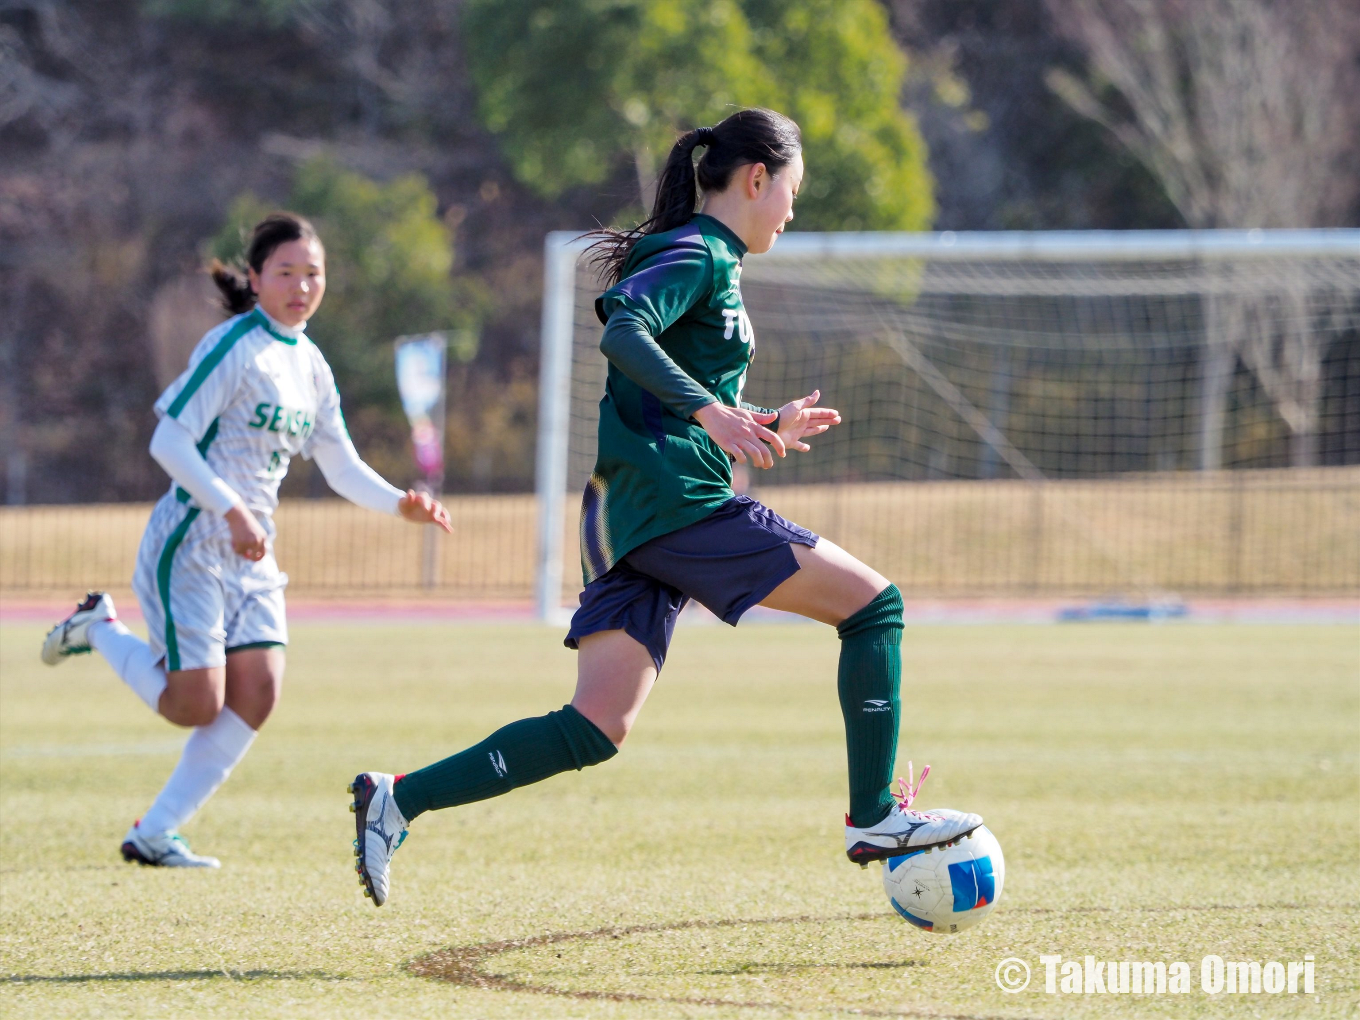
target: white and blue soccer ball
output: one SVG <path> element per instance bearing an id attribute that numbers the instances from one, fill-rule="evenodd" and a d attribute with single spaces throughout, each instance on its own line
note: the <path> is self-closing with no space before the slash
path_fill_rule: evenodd
<path id="1" fill-rule="evenodd" d="M 1002 893 L 1005 865 L 1000 843 L 986 826 L 980 826 L 970 834 L 948 845 L 886 859 L 883 871 L 884 887 L 892 907 L 906 921 L 923 930 L 939 934 L 953 934 L 977 925 L 993 910 Z"/>

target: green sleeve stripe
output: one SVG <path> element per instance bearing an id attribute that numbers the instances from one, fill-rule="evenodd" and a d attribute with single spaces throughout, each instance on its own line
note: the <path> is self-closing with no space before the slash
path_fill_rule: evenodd
<path id="1" fill-rule="evenodd" d="M 220 417 L 213 420 L 206 431 L 204 436 L 197 445 L 196 447 L 200 455 L 206 457 L 207 452 L 215 438 L 218 432 L 220 424 Z"/>
<path id="2" fill-rule="evenodd" d="M 262 318 L 258 313 L 253 312 L 241 320 L 225 334 L 213 349 L 198 365 L 188 381 L 172 403 L 167 412 L 171 418 L 177 418 L 193 395 L 239 339 L 261 324 Z"/>
<path id="3" fill-rule="evenodd" d="M 209 426 L 203 438 L 196 447 L 201 456 L 206 458 L 206 454 L 218 432 L 221 418 L 216 418 Z M 176 485 L 176 500 L 185 505 L 192 497 L 182 486 Z"/>
<path id="4" fill-rule="evenodd" d="M 337 413 L 340 419 L 341 426 L 346 438 L 350 438 L 350 433 L 348 429 L 347 422 L 344 416 L 339 389 L 338 390 L 338 382 L 335 387 L 337 399 Z"/>
<path id="5" fill-rule="evenodd" d="M 157 583 L 165 617 L 165 638 L 167 653 L 167 671 L 176 671 L 181 668 L 179 651 L 170 598 L 170 582 L 173 559 L 189 528 L 200 513 L 198 509 L 190 508 L 184 519 L 171 535 L 163 550 L 157 566 Z"/>

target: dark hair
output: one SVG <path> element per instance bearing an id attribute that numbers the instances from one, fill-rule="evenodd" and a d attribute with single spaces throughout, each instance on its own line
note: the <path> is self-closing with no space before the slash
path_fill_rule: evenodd
<path id="1" fill-rule="evenodd" d="M 307 239 L 320 241 L 314 227 L 305 219 L 293 213 L 275 211 L 255 226 L 246 250 L 245 263 L 257 273 L 261 272 L 266 261 L 280 245 L 294 241 Z M 256 297 L 245 274 L 239 264 L 229 265 L 214 257 L 207 270 L 221 293 L 222 306 L 231 314 L 239 314 L 250 310 L 256 305 Z"/>
<path id="2" fill-rule="evenodd" d="M 590 263 L 608 287 L 618 283 L 626 260 L 637 240 L 648 234 L 663 232 L 685 224 L 694 216 L 698 190 L 706 192 L 724 191 L 737 167 L 762 162 L 773 176 L 786 167 L 802 149 L 801 136 L 797 123 L 781 114 L 764 108 L 749 108 L 734 113 L 714 127 L 697 128 L 681 136 L 673 146 L 661 174 L 651 216 L 632 230 L 601 229 L 586 235 L 597 239 L 589 246 Z M 707 148 L 696 169 L 692 154 L 699 145 Z"/>

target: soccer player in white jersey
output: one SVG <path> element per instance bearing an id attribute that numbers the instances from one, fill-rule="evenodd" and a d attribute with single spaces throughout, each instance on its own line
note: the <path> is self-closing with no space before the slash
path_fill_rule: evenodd
<path id="1" fill-rule="evenodd" d="M 149 644 L 131 633 L 118 619 L 110 595 L 94 591 L 46 637 L 41 658 L 52 665 L 73 654 L 97 650 L 147 705 L 174 724 L 194 728 L 174 771 L 152 805 L 127 833 L 120 851 L 128 862 L 171 867 L 219 867 L 217 859 L 194 854 L 178 833 L 241 761 L 279 697 L 287 638 L 283 590 L 287 582 L 271 551 L 279 485 L 296 453 L 316 460 L 332 490 L 360 506 L 450 530 L 447 510 L 429 495 L 395 489 L 361 461 L 348 435 L 333 374 L 322 353 L 304 333 L 325 292 L 324 250 L 311 224 L 293 214 L 275 213 L 256 225 L 247 253 L 247 276 L 215 261 L 211 272 L 232 317 L 206 334 L 193 353 L 188 367 L 154 405 L 160 419 L 149 450 L 171 477 L 172 485 L 154 508 L 139 549 L 133 585 L 150 633 Z"/>

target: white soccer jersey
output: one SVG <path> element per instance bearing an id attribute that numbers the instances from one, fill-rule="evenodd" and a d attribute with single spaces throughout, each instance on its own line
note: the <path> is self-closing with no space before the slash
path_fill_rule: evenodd
<path id="1" fill-rule="evenodd" d="M 194 350 L 187 370 L 169 386 L 154 405 L 157 415 L 173 417 L 193 435 L 208 466 L 232 488 L 252 511 L 271 515 L 278 503 L 278 489 L 294 454 L 309 456 L 321 443 L 351 444 L 342 415 L 334 377 L 320 350 L 301 332 L 283 327 L 258 308 L 230 319 L 207 333 Z M 170 489 L 180 503 L 197 506 L 187 491 L 174 483 Z"/>

